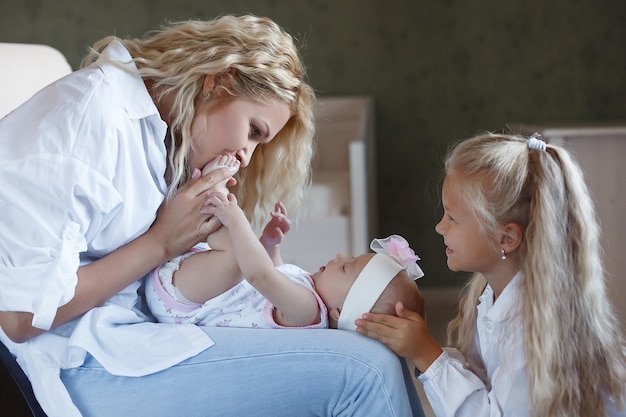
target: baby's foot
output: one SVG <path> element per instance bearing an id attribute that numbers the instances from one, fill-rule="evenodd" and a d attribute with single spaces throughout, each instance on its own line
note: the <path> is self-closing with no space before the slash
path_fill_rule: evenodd
<path id="1" fill-rule="evenodd" d="M 240 162 L 235 156 L 229 155 L 222 155 L 217 157 L 213 160 L 206 164 L 202 171 L 202 176 L 214 170 L 226 167 L 227 168 L 233 168 L 235 173 L 239 168 Z M 215 189 L 218 190 L 222 189 L 223 192 L 228 193 L 226 185 L 230 177 L 223 182 L 215 186 Z"/>
<path id="2" fill-rule="evenodd" d="M 229 155 L 221 155 L 206 164 L 202 171 L 203 175 L 208 173 L 214 170 L 225 167 L 234 167 L 238 169 L 239 165 L 239 162 L 235 156 Z"/>

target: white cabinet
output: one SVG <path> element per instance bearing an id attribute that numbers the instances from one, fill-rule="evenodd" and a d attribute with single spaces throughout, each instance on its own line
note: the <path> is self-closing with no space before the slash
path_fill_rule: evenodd
<path id="1" fill-rule="evenodd" d="M 344 97 L 320 97 L 316 105 L 316 154 L 313 164 L 312 185 L 305 200 L 303 210 L 280 248 L 284 262 L 295 264 L 310 272 L 314 272 L 338 253 L 353 256 L 368 252 L 370 240 L 375 236 L 377 229 L 376 168 L 375 164 L 374 103 L 373 98 L 365 96 L 348 96 Z"/>

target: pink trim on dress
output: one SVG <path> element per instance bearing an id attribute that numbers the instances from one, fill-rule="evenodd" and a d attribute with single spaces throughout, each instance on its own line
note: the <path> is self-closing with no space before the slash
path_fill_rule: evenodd
<path id="1" fill-rule="evenodd" d="M 189 304 L 183 303 L 175 299 L 163 288 L 162 284 L 158 275 L 159 268 L 156 268 L 151 272 L 150 277 L 153 287 L 156 293 L 160 300 L 164 303 L 166 307 L 187 313 L 191 312 L 197 309 L 203 305 L 201 304 Z"/>

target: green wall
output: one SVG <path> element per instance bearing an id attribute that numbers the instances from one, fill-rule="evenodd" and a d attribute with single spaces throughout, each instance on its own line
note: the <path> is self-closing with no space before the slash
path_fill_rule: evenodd
<path id="1" fill-rule="evenodd" d="M 446 269 L 442 240 L 433 229 L 440 213 L 438 192 L 443 157 L 449 143 L 485 130 L 501 130 L 509 124 L 623 124 L 626 120 L 626 2 L 611 0 L 504 0 L 359 0 L 175 0 L 53 0 L 0 0 L 0 42 L 47 43 L 62 51 L 75 69 L 89 44 L 108 34 L 138 36 L 168 20 L 209 17 L 227 13 L 250 13 L 270 16 L 301 41 L 310 79 L 319 95 L 372 95 L 376 99 L 380 235 L 395 233 L 404 235 L 423 259 L 421 264 L 427 275 L 421 285 L 456 285 L 462 281 Z"/>

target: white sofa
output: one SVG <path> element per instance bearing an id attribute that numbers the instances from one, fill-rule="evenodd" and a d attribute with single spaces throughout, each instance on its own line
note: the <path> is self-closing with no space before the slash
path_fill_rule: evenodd
<path id="1" fill-rule="evenodd" d="M 9 112 L 24 102 L 43 87 L 71 72 L 72 68 L 63 55 L 58 50 L 46 45 L 32 44 L 0 43 L 0 54 L 2 61 L 0 68 L 0 118 L 4 117 Z"/>

